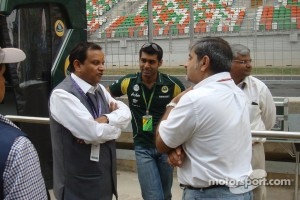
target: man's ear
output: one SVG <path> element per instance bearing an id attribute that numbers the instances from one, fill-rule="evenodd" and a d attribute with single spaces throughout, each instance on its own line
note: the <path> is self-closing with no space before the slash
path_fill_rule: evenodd
<path id="1" fill-rule="evenodd" d="M 160 68 L 161 64 L 162 66 L 163 61 L 164 60 L 160 60 L 158 63 Z"/>
<path id="2" fill-rule="evenodd" d="M 208 69 L 210 61 L 210 58 L 209 57 L 205 55 L 201 60 L 200 63 L 200 70 L 202 71 L 206 71 Z"/>
<path id="3" fill-rule="evenodd" d="M 80 61 L 75 59 L 73 62 L 74 70 L 75 71 L 80 71 L 81 69 L 81 65 Z"/>

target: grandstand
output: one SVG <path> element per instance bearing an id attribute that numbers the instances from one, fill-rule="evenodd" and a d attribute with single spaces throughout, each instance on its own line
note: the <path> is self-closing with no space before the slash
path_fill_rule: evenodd
<path id="1" fill-rule="evenodd" d="M 281 30 L 300 29 L 300 2 L 297 0 L 282 0 L 274 1 L 272 5 L 267 5 L 255 6 L 255 2 L 249 5 L 240 1 L 226 0 L 195 0 L 193 4 L 194 13 L 194 33 L 219 32 L 239 32 L 243 24 L 246 14 L 254 17 L 246 20 L 252 20 L 252 27 L 247 27 L 259 31 L 268 31 Z M 143 37 L 148 35 L 147 25 L 148 21 L 147 1 L 142 1 L 134 13 L 123 12 L 123 15 L 114 16 L 108 23 L 105 13 L 110 11 L 119 2 L 115 0 L 106 1 L 102 0 L 87 0 L 87 9 L 88 29 L 91 33 L 98 32 L 98 38 L 139 37 Z M 181 35 L 189 33 L 189 24 L 190 20 L 189 13 L 189 0 L 152 0 L 153 12 L 154 36 Z"/>
<path id="2" fill-rule="evenodd" d="M 272 6 L 260 6 L 257 11 L 256 16 L 256 29 L 259 30 L 265 30 L 269 31 L 274 30 L 281 30 L 300 29 L 300 2 L 293 1 L 295 2 L 289 1 L 291 2 L 286 2 L 285 4 Z"/>
<path id="3" fill-rule="evenodd" d="M 118 0 L 86 0 L 86 7 L 87 23 L 88 31 L 93 32 L 100 28 L 101 25 L 107 21 L 106 17 L 102 17 L 105 13 L 112 9 L 118 2 Z"/>
<path id="4" fill-rule="evenodd" d="M 300 49 L 298 35 L 300 31 L 300 0 L 193 0 L 193 30 L 190 26 L 191 21 L 190 18 L 189 0 L 152 0 L 152 10 L 153 20 L 151 21 L 153 29 L 153 40 L 159 42 L 163 48 L 165 53 L 163 65 L 167 67 L 178 67 L 183 65 L 185 61 L 184 53 L 186 53 L 191 39 L 190 36 L 192 32 L 194 38 L 208 35 L 213 36 L 220 36 L 232 43 L 241 43 L 246 45 L 251 49 L 255 67 L 299 67 L 300 59 Z M 88 40 L 103 44 L 106 54 L 106 66 L 114 68 L 126 67 L 127 68 L 136 68 L 138 59 L 137 54 L 140 46 L 149 39 L 148 20 L 148 9 L 146 0 L 107 0 L 102 5 L 99 0 L 88 0 L 87 4 L 88 28 Z"/>

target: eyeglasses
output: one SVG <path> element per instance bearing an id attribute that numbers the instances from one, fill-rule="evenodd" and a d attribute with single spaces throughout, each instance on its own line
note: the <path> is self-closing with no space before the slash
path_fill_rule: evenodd
<path id="1" fill-rule="evenodd" d="M 252 60 L 233 60 L 231 61 L 236 62 L 240 64 L 251 64 L 252 62 Z"/>
<path id="2" fill-rule="evenodd" d="M 145 43 L 142 47 L 142 49 L 146 48 L 150 46 L 156 51 L 158 52 L 162 52 L 161 51 L 158 46 L 154 43 L 150 43 L 149 42 Z"/>

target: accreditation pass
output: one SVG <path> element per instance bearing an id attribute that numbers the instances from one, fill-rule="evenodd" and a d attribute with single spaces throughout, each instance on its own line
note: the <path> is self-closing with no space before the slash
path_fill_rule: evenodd
<path id="1" fill-rule="evenodd" d="M 91 149 L 90 160 L 92 161 L 99 162 L 100 148 L 100 144 L 95 145 L 93 144 L 91 145 Z"/>

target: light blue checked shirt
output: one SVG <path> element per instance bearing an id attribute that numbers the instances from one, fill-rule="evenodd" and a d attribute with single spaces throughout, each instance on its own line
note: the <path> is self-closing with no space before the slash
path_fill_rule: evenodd
<path id="1" fill-rule="evenodd" d="M 44 181 L 41 172 L 38 155 L 33 145 L 28 138 L 24 137 L 18 137 L 14 142 L 9 153 L 4 170 L 3 177 L 4 200 L 15 200 L 20 199 L 29 200 L 47 200 L 47 193 Z M 11 125 L 12 122 L 0 115 L 0 121 Z"/>

